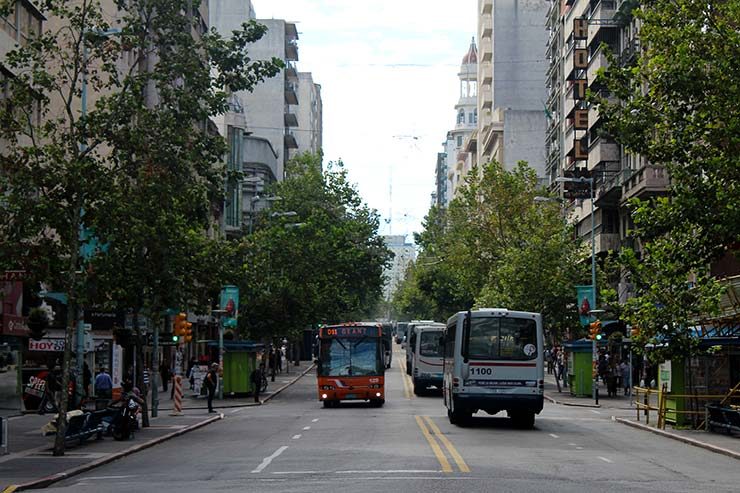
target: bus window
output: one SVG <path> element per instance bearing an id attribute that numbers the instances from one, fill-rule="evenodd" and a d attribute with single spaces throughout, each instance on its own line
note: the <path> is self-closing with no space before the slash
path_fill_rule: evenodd
<path id="1" fill-rule="evenodd" d="M 518 318 L 485 317 L 487 318 L 472 318 L 469 345 L 469 359 L 488 360 L 494 359 L 505 360 L 531 360 L 537 358 L 536 324 L 534 320 Z"/>
<path id="2" fill-rule="evenodd" d="M 440 344 L 440 338 L 443 332 L 432 331 L 434 332 L 425 331 L 420 334 L 420 355 L 430 357 L 443 357 L 442 350 Z"/>
<path id="3" fill-rule="evenodd" d="M 381 364 L 378 354 L 378 341 L 374 338 L 362 338 L 342 338 L 322 339 L 321 344 L 321 371 L 320 376 L 367 376 L 382 374 Z"/>
<path id="4" fill-rule="evenodd" d="M 445 339 L 444 352 L 446 358 L 454 358 L 455 352 L 454 350 L 455 348 L 456 324 L 455 326 L 454 324 L 447 327 L 445 334 Z"/>

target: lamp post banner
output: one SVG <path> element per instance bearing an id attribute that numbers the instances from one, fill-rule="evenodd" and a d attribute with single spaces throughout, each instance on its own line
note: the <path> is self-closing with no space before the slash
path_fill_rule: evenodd
<path id="1" fill-rule="evenodd" d="M 222 318 L 224 327 L 235 327 L 237 321 L 239 306 L 239 290 L 238 286 L 229 285 L 222 287 L 220 299 L 220 308 L 228 313 Z"/>
<path id="2" fill-rule="evenodd" d="M 577 304 L 580 321 L 583 326 L 587 325 L 591 320 L 591 316 L 588 311 L 595 309 L 595 299 L 593 286 L 589 285 L 576 285 L 577 297 Z"/>

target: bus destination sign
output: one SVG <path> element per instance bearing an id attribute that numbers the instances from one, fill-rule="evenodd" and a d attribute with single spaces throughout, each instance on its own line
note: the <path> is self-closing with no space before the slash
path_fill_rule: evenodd
<path id="1" fill-rule="evenodd" d="M 337 327 L 326 327 L 322 329 L 322 337 L 332 338 L 333 337 L 379 337 L 380 333 L 380 329 L 375 326 L 341 326 Z"/>

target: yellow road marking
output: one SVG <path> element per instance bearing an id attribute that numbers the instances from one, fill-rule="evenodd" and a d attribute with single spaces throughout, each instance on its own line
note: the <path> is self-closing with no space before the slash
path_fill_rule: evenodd
<path id="1" fill-rule="evenodd" d="M 428 424 L 430 429 L 434 435 L 440 440 L 456 463 L 461 472 L 469 474 L 470 470 L 460 454 L 451 442 L 440 430 L 430 417 L 426 416 L 424 418 Z"/>
<path id="2" fill-rule="evenodd" d="M 12 493 L 16 490 L 18 486 L 16 485 L 11 485 L 2 490 L 2 493 Z"/>
<path id="3" fill-rule="evenodd" d="M 449 473 L 453 472 L 452 468 L 450 464 L 439 445 L 432 434 L 429 431 L 420 416 L 415 416 L 416 421 L 437 459 L 442 467 L 442 472 Z"/>
<path id="4" fill-rule="evenodd" d="M 411 385 L 410 380 L 406 372 L 406 368 L 405 361 L 399 361 L 399 365 L 401 370 L 401 375 L 404 387 L 404 394 L 406 398 L 411 399 L 413 398 L 413 394 L 411 390 Z"/>

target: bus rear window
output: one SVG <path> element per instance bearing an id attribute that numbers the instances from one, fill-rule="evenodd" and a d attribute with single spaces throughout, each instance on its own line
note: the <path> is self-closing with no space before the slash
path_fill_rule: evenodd
<path id="1" fill-rule="evenodd" d="M 442 348 L 440 344 L 440 340 L 443 334 L 441 331 L 429 332 L 421 332 L 419 347 L 420 347 L 420 355 L 430 357 L 443 357 Z"/>
<path id="2" fill-rule="evenodd" d="M 471 322 L 468 351 L 470 359 L 483 360 L 531 360 L 537 358 L 537 339 L 536 324 L 534 320 L 519 318 L 488 317 L 484 318 L 473 318 Z"/>

